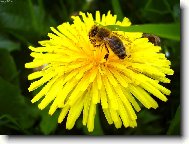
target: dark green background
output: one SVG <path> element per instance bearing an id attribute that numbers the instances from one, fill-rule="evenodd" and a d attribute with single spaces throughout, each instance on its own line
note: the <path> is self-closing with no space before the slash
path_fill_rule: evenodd
<path id="1" fill-rule="evenodd" d="M 174 40 L 161 38 L 162 52 L 167 53 L 167 57 L 172 63 L 172 68 L 175 72 L 173 76 L 168 76 L 171 80 L 171 84 L 162 84 L 166 87 L 169 88 L 172 92 L 168 99 L 168 102 L 164 103 L 157 99 L 159 106 L 156 110 L 143 108 L 138 114 L 138 127 L 134 128 L 125 128 L 117 129 L 112 125 L 108 125 L 100 106 L 98 106 L 98 110 L 96 115 L 94 133 L 88 133 L 87 129 L 82 126 L 82 116 L 79 117 L 73 129 L 69 131 L 65 129 L 65 119 L 62 124 L 57 124 L 57 119 L 59 112 L 57 111 L 52 117 L 48 115 L 48 108 L 42 111 L 37 108 L 37 104 L 31 104 L 30 101 L 35 93 L 29 93 L 27 89 L 30 83 L 27 79 L 27 75 L 33 71 L 24 68 L 24 63 L 32 61 L 28 47 L 29 45 L 38 46 L 38 41 L 48 39 L 47 34 L 50 30 L 49 26 L 57 26 L 67 21 L 71 22 L 70 15 L 77 15 L 79 11 L 95 13 L 96 9 L 103 13 L 107 13 L 110 9 L 113 14 L 117 14 L 120 21 L 124 16 L 129 18 L 133 24 L 139 24 L 180 23 L 180 5 L 178 0 L 92 0 L 88 2 L 85 0 L 54 0 L 54 2 L 51 0 L 12 0 L 12 3 L 5 0 L 0 2 L 0 134 L 42 135 L 44 134 L 59 135 L 141 135 L 181 135 L 180 118 L 181 118 L 180 99 L 180 42 Z"/>

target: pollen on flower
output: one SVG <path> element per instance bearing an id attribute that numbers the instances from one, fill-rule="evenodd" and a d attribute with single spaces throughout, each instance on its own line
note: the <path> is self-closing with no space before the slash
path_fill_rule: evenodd
<path id="1" fill-rule="evenodd" d="M 34 47 L 30 46 L 31 54 L 33 61 L 25 64 L 25 68 L 32 68 L 43 67 L 38 71 L 34 72 L 28 76 L 28 80 L 33 80 L 28 90 L 32 91 L 42 86 L 42 88 L 39 92 L 31 101 L 33 103 L 40 101 L 38 106 L 41 110 L 50 104 L 49 114 L 52 115 L 57 109 L 61 110 L 57 123 L 61 123 L 67 116 L 66 127 L 68 129 L 72 129 L 79 116 L 83 115 L 83 125 L 87 126 L 88 130 L 92 132 L 94 128 L 94 117 L 95 119 L 97 105 L 101 105 L 103 111 L 106 119 L 109 124 L 114 124 L 116 128 L 120 128 L 123 124 L 124 127 L 137 127 L 137 114 L 141 109 L 139 102 L 147 108 L 152 108 L 156 109 L 158 105 L 154 98 L 155 97 L 163 101 L 167 101 L 166 95 L 170 95 L 170 91 L 161 85 L 161 83 L 169 83 L 170 81 L 165 75 L 173 75 L 173 71 L 170 67 L 170 61 L 166 59 L 165 55 L 160 53 L 161 47 L 159 46 L 155 46 L 146 39 L 142 37 L 142 33 L 116 32 L 117 36 L 116 39 L 122 47 L 125 47 L 125 53 L 124 57 L 114 54 L 118 51 L 113 51 L 110 46 L 102 43 L 95 45 L 100 40 L 89 38 L 89 33 L 94 25 L 98 23 L 104 26 L 109 25 L 131 26 L 131 22 L 125 17 L 122 22 L 116 20 L 117 16 L 113 15 L 109 12 L 101 16 L 98 10 L 94 18 L 89 12 L 87 14 L 80 12 L 80 16 L 72 16 L 74 24 L 64 23 L 60 25 L 56 29 L 52 27 L 51 30 L 54 32 L 47 35 L 51 39 L 39 42 L 41 46 L 39 47 Z"/>

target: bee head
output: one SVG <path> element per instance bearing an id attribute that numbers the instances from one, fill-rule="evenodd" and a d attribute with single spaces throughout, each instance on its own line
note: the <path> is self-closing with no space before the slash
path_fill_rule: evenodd
<path id="1" fill-rule="evenodd" d="M 99 28 L 95 25 L 91 28 L 91 30 L 89 34 L 90 37 L 95 37 L 98 32 Z"/>

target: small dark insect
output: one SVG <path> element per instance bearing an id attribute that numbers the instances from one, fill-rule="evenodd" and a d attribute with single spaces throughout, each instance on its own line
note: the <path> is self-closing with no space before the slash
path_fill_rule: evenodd
<path id="1" fill-rule="evenodd" d="M 108 47 L 111 48 L 111 49 L 114 53 L 115 54 L 121 59 L 124 59 L 126 56 L 126 52 L 125 47 L 123 43 L 117 34 L 105 28 L 100 26 L 94 25 L 89 32 L 89 38 L 92 44 L 96 47 L 102 46 L 104 45 L 107 51 L 107 54 L 103 58 L 107 60 L 109 56 L 109 52 Z"/>
<path id="2" fill-rule="evenodd" d="M 160 46 L 161 42 L 160 38 L 157 36 L 156 35 L 143 33 L 142 37 L 144 38 L 148 38 L 148 40 L 156 46 Z"/>

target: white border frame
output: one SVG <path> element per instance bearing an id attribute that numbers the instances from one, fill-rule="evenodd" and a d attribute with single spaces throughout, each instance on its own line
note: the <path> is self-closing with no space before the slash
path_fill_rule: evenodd
<path id="1" fill-rule="evenodd" d="M 0 136 L 0 144 L 76 144 L 74 143 L 81 144 L 102 144 L 100 143 L 109 144 L 113 143 L 120 144 L 153 144 L 189 144 L 189 103 L 188 105 L 189 99 L 189 66 L 188 68 L 189 62 L 189 36 L 188 38 L 189 30 L 188 26 L 189 24 L 189 0 L 181 0 L 182 18 L 182 32 L 181 30 L 182 35 L 182 39 L 181 43 L 182 49 L 182 70 L 181 68 L 182 74 L 181 73 L 182 79 L 182 83 L 181 87 L 182 91 L 182 112 L 183 110 L 182 117 L 182 126 L 181 128 L 183 136 L 179 137 L 178 135 L 177 137 L 171 136 L 172 137 L 166 136 L 162 136 L 137 137 L 136 136 L 130 137 L 109 137 L 107 136 L 103 138 L 104 137 L 85 137 L 87 138 L 81 137 L 75 137 L 71 136 L 70 138 L 68 137 L 28 137 L 20 136 L 11 137 L 11 138 L 7 136 Z"/>

